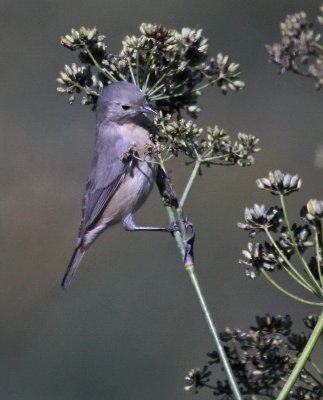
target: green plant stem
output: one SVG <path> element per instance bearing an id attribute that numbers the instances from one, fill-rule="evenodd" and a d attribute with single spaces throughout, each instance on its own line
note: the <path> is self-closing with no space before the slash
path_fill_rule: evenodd
<path id="1" fill-rule="evenodd" d="M 177 231 L 175 231 L 174 234 L 174 238 L 176 242 L 178 248 L 180 252 L 182 259 L 184 259 L 185 255 L 185 245 L 182 238 L 181 232 Z M 174 222 L 178 219 L 176 219 L 174 211 L 172 207 L 168 206 L 164 206 L 166 210 L 169 220 L 172 224 Z"/>
<path id="2" fill-rule="evenodd" d="M 322 292 L 322 290 L 320 286 L 313 275 L 306 261 L 300 252 L 300 251 L 295 239 L 294 232 L 292 231 L 287 212 L 285 204 L 284 196 L 280 193 L 280 199 L 283 211 L 284 217 L 288 231 L 289 234 L 292 241 L 293 246 L 299 259 L 303 265 L 306 273 L 311 280 L 313 284 L 313 288 L 318 295 L 321 296 Z"/>
<path id="3" fill-rule="evenodd" d="M 314 289 L 306 280 L 293 266 L 281 250 L 275 241 L 273 237 L 267 228 L 266 227 L 265 232 L 270 240 L 270 241 L 277 251 L 282 259 L 283 259 L 284 263 L 281 263 L 281 264 L 286 272 L 296 281 L 302 286 L 306 289 L 313 294 L 316 293 Z M 286 265 L 283 264 L 285 263 Z"/>
<path id="4" fill-rule="evenodd" d="M 238 400 L 242 400 L 242 397 L 239 391 L 238 385 L 235 381 L 233 373 L 222 344 L 209 310 L 202 292 L 196 275 L 194 271 L 194 265 L 185 266 L 188 273 L 192 284 L 194 288 L 198 298 L 200 305 L 205 317 L 210 332 L 213 339 L 223 365 L 225 370 L 233 393 L 234 399 Z"/>
<path id="5" fill-rule="evenodd" d="M 308 340 L 306 345 L 295 366 L 292 372 L 277 398 L 277 400 L 283 400 L 287 399 L 290 392 L 308 360 L 315 345 L 323 331 L 323 310 L 311 335 Z"/>
<path id="6" fill-rule="evenodd" d="M 179 208 L 181 208 L 182 209 L 184 205 L 190 190 L 195 179 L 199 171 L 201 163 L 200 160 L 196 160 L 195 163 L 193 170 L 186 186 L 184 190 L 181 198 L 179 204 Z"/>
<path id="7" fill-rule="evenodd" d="M 168 99 L 173 98 L 179 97 L 183 95 L 183 93 L 176 93 L 178 94 L 168 95 L 161 95 L 153 96 L 152 95 L 151 100 L 156 101 Z M 160 89 L 162 86 L 161 84 Z"/>
<path id="8" fill-rule="evenodd" d="M 215 83 L 220 79 L 218 78 L 215 79 L 199 87 L 192 90 L 192 92 L 194 92 L 198 91 L 203 90 L 209 86 Z"/>
<path id="9" fill-rule="evenodd" d="M 72 81 L 70 78 L 70 82 L 71 82 L 74 84 L 72 85 L 78 87 L 81 91 L 85 91 L 84 87 L 77 83 L 78 82 Z"/>
<path id="10" fill-rule="evenodd" d="M 117 79 L 105 69 L 102 68 L 96 60 L 89 48 L 90 47 L 85 46 L 85 50 L 86 50 L 93 63 L 99 71 L 103 74 L 109 79 L 114 82 L 118 80 Z"/>
<path id="11" fill-rule="evenodd" d="M 293 294 L 285 289 L 281 286 L 273 279 L 270 276 L 267 272 L 262 269 L 261 271 L 262 273 L 271 284 L 280 291 L 285 294 L 289 297 L 302 303 L 311 305 L 323 307 L 323 303 L 319 303 L 310 301 L 302 298 Z"/>
<path id="12" fill-rule="evenodd" d="M 323 224 L 321 220 L 320 232 L 319 233 L 320 242 L 321 254 L 323 250 Z M 322 282 L 322 286 L 323 288 L 323 284 Z"/>
<path id="13" fill-rule="evenodd" d="M 323 51 L 323 45 L 320 44 L 316 42 L 315 45 L 317 48 Z"/>
<path id="14" fill-rule="evenodd" d="M 147 73 L 146 77 L 145 78 L 145 82 L 143 88 L 142 88 L 144 92 L 146 92 L 148 84 L 150 77 L 150 73 Z"/>
<path id="15" fill-rule="evenodd" d="M 243 400 L 233 374 L 231 367 L 217 331 L 215 324 L 213 320 L 194 270 L 194 264 L 192 263 L 189 265 L 185 265 L 185 267 L 197 296 L 203 313 L 216 348 L 218 352 L 225 371 L 235 400 Z M 181 255 L 183 261 L 185 261 L 185 245 L 186 247 L 185 238 L 185 226 L 181 220 L 180 227 L 180 231 L 174 232 L 174 237 Z M 171 206 L 164 202 L 164 206 L 166 210 L 170 223 L 174 223 L 179 216 L 182 221 L 182 208 L 180 207 L 175 211 Z M 194 180 L 193 178 L 189 180 L 184 192 L 188 193 Z M 164 171 L 166 173 L 163 163 L 161 162 L 160 166 Z M 196 178 L 196 174 L 193 169 L 192 175 Z"/>
<path id="16" fill-rule="evenodd" d="M 309 368 L 304 367 L 304 370 L 308 376 L 312 377 L 311 378 L 316 384 L 321 385 L 322 385 L 322 383 L 320 379 L 315 376 L 313 372 L 309 370 Z M 309 360 L 308 360 L 309 362 L 311 361 Z"/>
<path id="17" fill-rule="evenodd" d="M 144 92 L 146 92 L 148 85 L 148 84 L 150 77 L 150 65 L 153 58 L 151 53 L 146 63 L 145 62 L 145 66 L 143 78 L 143 86 L 142 88 Z"/>
<path id="18" fill-rule="evenodd" d="M 136 59 L 136 76 L 137 84 L 140 88 L 139 74 L 139 70 L 140 66 L 139 61 L 139 51 L 137 48 Z"/>
<path id="19" fill-rule="evenodd" d="M 128 63 L 129 69 L 133 83 L 136 85 L 137 85 L 136 78 L 135 80 L 134 72 L 132 67 L 131 60 L 130 58 L 127 59 Z"/>
<path id="20" fill-rule="evenodd" d="M 164 73 L 155 83 L 147 92 L 147 95 L 150 97 L 158 90 L 163 86 L 157 86 L 160 85 L 162 81 L 166 78 L 167 74 Z"/>
<path id="21" fill-rule="evenodd" d="M 309 360 L 309 361 L 315 371 L 323 378 L 323 374 L 319 367 L 310 359 Z"/>
<path id="22" fill-rule="evenodd" d="M 197 175 L 200 168 L 201 162 L 198 158 L 195 162 L 195 164 L 188 181 L 185 187 L 181 198 L 177 209 L 176 210 L 178 221 L 179 219 L 181 234 L 182 232 L 182 238 L 184 242 L 186 239 L 186 231 L 185 226 L 183 220 L 183 207 Z"/>

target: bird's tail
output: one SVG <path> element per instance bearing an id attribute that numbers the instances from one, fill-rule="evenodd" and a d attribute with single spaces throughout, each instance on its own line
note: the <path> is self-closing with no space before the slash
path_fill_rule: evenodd
<path id="1" fill-rule="evenodd" d="M 80 247 L 77 247 L 74 252 L 72 256 L 62 281 L 61 285 L 63 289 L 67 289 L 69 287 L 73 277 L 78 268 L 79 265 L 84 255 L 85 251 L 85 250 Z"/>

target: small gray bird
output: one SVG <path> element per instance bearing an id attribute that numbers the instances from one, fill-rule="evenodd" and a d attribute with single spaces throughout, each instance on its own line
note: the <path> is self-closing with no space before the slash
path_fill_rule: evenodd
<path id="1" fill-rule="evenodd" d="M 170 229 L 155 227 L 137 227 L 133 220 L 133 215 L 145 201 L 152 189 L 157 171 L 157 164 L 132 158 L 127 161 L 123 156 L 131 148 L 135 147 L 140 159 L 144 156 L 143 151 L 145 144 L 151 143 L 149 134 L 153 127 L 153 123 L 146 117 L 144 113 L 157 113 L 145 100 L 144 94 L 136 85 L 126 82 L 117 82 L 109 85 L 103 90 L 97 102 L 96 115 L 96 140 L 94 156 L 91 169 L 82 203 L 81 220 L 76 247 L 62 282 L 63 289 L 68 287 L 86 251 L 100 234 L 109 227 L 121 221 L 126 230 L 146 230 L 165 231 Z"/>

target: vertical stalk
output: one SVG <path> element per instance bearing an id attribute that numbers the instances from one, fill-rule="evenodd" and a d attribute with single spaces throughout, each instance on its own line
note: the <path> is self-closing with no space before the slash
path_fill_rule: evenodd
<path id="1" fill-rule="evenodd" d="M 278 396 L 276 400 L 283 400 L 287 399 L 290 392 L 309 358 L 314 347 L 316 343 L 323 331 L 323 310 L 316 325 L 308 341 L 293 370 L 287 381 Z"/>
<path id="2" fill-rule="evenodd" d="M 243 400 L 242 396 L 240 393 L 238 385 L 235 379 L 229 362 L 210 312 L 203 293 L 194 270 L 194 265 L 193 262 L 184 266 L 188 274 L 198 299 L 200 306 L 205 318 L 210 332 L 215 345 L 215 347 L 218 352 L 225 371 L 235 400 Z M 176 206 L 176 211 L 169 203 L 169 199 L 166 199 L 165 190 L 166 186 L 165 183 L 166 171 L 162 161 L 160 167 L 164 174 L 164 181 L 157 180 L 160 191 L 169 220 L 173 224 L 178 218 L 182 219 L 182 209 L 180 205 Z M 186 234 L 183 219 L 180 223 L 180 231 L 174 232 L 174 237 L 180 252 L 183 261 L 185 261 Z M 197 173 L 199 165 L 195 166 L 184 192 L 185 196 L 182 197 L 183 203 L 181 200 L 180 204 L 184 204 L 186 198 L 192 185 Z"/>
<path id="3" fill-rule="evenodd" d="M 181 198 L 179 204 L 179 208 L 182 209 L 185 203 L 187 197 L 194 181 L 200 168 L 201 162 L 198 160 L 196 160 L 195 163 L 193 170 L 186 186 L 184 190 Z"/>
<path id="4" fill-rule="evenodd" d="M 132 66 L 131 60 L 130 57 L 127 59 L 130 73 L 132 80 L 135 85 L 137 85 L 136 78 L 135 80 L 134 72 Z"/>
<path id="5" fill-rule="evenodd" d="M 233 395 L 234 399 L 239 400 L 243 400 L 241 395 L 237 384 L 234 377 L 231 367 L 226 355 L 225 351 L 223 347 L 218 333 L 208 307 L 204 296 L 202 292 L 196 275 L 194 271 L 194 266 L 193 264 L 185 267 L 185 268 L 189 275 L 191 282 L 196 293 L 210 332 L 213 339 L 221 360 L 229 382 Z"/>
<path id="6" fill-rule="evenodd" d="M 139 79 L 139 70 L 140 66 L 139 61 L 139 51 L 137 48 L 136 61 L 136 81 L 138 86 L 141 87 Z"/>

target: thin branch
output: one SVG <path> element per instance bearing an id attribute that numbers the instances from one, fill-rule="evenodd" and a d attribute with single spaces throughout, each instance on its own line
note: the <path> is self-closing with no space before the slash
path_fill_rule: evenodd
<path id="1" fill-rule="evenodd" d="M 142 88 L 144 92 L 146 92 L 148 85 L 148 84 L 150 77 L 150 65 L 153 58 L 152 54 L 150 54 L 146 63 L 145 62 L 145 67 L 144 71 L 143 80 L 144 83 Z"/>
<path id="2" fill-rule="evenodd" d="M 315 294 L 315 290 L 314 289 L 307 281 L 293 266 L 281 250 L 275 241 L 273 237 L 267 228 L 266 227 L 265 232 L 270 240 L 270 241 L 277 251 L 284 262 L 280 263 L 286 272 L 296 281 L 307 290 L 313 294 Z M 287 264 L 288 268 L 286 266 Z"/>
<path id="3" fill-rule="evenodd" d="M 137 48 L 136 59 L 136 72 L 137 84 L 140 88 L 139 73 L 140 66 L 139 59 L 139 51 Z"/>
<path id="4" fill-rule="evenodd" d="M 313 362 L 310 358 L 309 361 L 315 371 L 323 378 L 323 373 L 319 367 L 317 366 L 315 362 Z"/>
<path id="5" fill-rule="evenodd" d="M 281 286 L 273 279 L 270 276 L 267 272 L 262 269 L 261 270 L 262 273 L 271 284 L 283 293 L 287 295 L 289 297 L 302 303 L 311 305 L 323 307 L 323 303 L 319 303 L 310 301 L 302 298 L 293 294 L 285 289 Z"/>
<path id="6" fill-rule="evenodd" d="M 161 85 L 159 88 L 160 83 L 166 78 L 167 74 L 164 73 L 155 83 L 148 91 L 147 94 L 151 99 L 152 94 L 154 93 L 162 87 Z"/>
<path id="7" fill-rule="evenodd" d="M 208 83 L 205 84 L 200 87 L 193 89 L 192 92 L 194 92 L 206 89 L 208 86 L 212 85 L 218 81 L 220 79 L 218 78 L 217 78 L 213 80 L 208 82 Z"/>
<path id="8" fill-rule="evenodd" d="M 133 83 L 136 85 L 137 85 L 136 80 L 134 74 L 133 67 L 132 69 L 131 59 L 129 58 L 127 58 L 127 62 L 128 62 L 129 69 Z"/>
<path id="9" fill-rule="evenodd" d="M 196 159 L 195 164 L 189 179 L 186 185 L 180 200 L 179 205 L 180 208 L 184 208 L 183 207 L 186 201 L 188 195 L 191 189 L 193 183 L 199 171 L 201 163 L 198 159 L 197 161 Z"/>
<path id="10" fill-rule="evenodd" d="M 323 45 L 320 44 L 316 42 L 314 43 L 315 47 L 316 47 L 320 50 L 323 51 Z"/>
<path id="11" fill-rule="evenodd" d="M 292 241 L 293 246 L 296 252 L 299 259 L 304 267 L 305 271 L 311 280 L 314 286 L 315 291 L 320 297 L 322 294 L 322 290 L 320 286 L 311 271 L 307 263 L 302 255 L 296 242 L 294 232 L 292 231 L 287 212 L 285 204 L 284 197 L 281 193 L 280 195 L 280 199 L 283 211 L 284 218 L 287 226 L 288 232 Z"/>
<path id="12" fill-rule="evenodd" d="M 99 71 L 103 74 L 109 79 L 114 82 L 118 80 L 117 79 L 105 69 L 101 67 L 93 55 L 89 48 L 90 47 L 84 46 L 87 52 L 93 63 Z"/>

